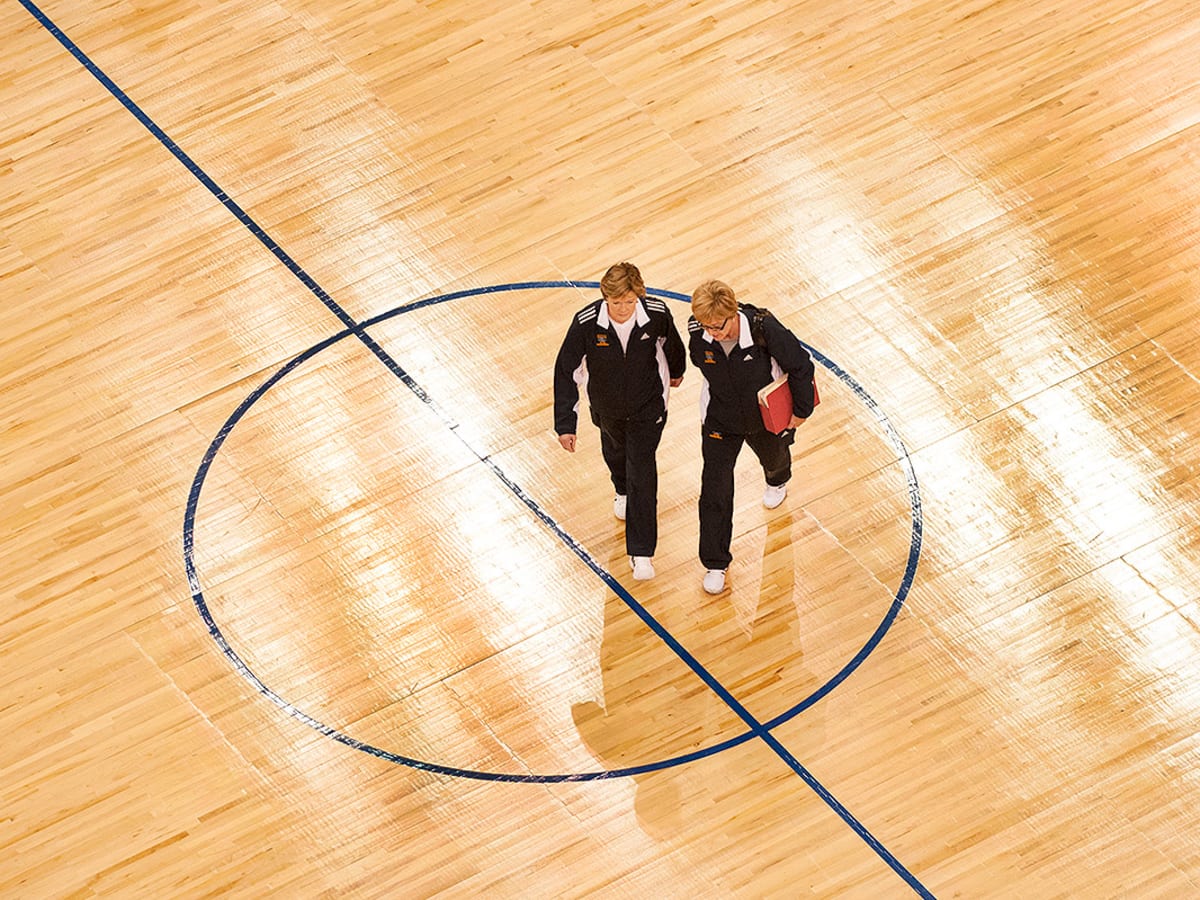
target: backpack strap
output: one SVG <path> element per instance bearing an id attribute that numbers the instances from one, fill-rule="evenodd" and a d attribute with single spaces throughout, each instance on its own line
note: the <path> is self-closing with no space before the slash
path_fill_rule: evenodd
<path id="1" fill-rule="evenodd" d="M 764 308 L 746 306 L 744 308 L 748 315 L 752 340 L 755 345 L 765 348 L 767 344 L 764 322 L 773 316 L 770 311 Z"/>

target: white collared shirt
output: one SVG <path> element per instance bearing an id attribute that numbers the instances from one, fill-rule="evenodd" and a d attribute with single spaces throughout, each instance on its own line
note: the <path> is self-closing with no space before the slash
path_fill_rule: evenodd
<path id="1" fill-rule="evenodd" d="M 727 342 L 715 341 L 711 333 L 706 330 L 703 333 L 703 339 L 709 343 L 718 343 L 725 350 L 727 357 L 735 346 L 745 349 L 753 345 L 753 337 L 750 331 L 750 324 L 748 318 L 742 311 L 737 312 L 739 319 L 739 335 L 736 342 L 731 341 Z"/>
<path id="2" fill-rule="evenodd" d="M 597 325 L 602 328 L 612 328 L 616 333 L 621 343 L 623 351 L 627 349 L 629 337 L 635 324 L 645 327 L 649 323 L 650 319 L 641 299 L 639 298 L 633 315 L 623 323 L 612 322 L 607 310 L 607 303 L 602 300 L 597 318 Z"/>

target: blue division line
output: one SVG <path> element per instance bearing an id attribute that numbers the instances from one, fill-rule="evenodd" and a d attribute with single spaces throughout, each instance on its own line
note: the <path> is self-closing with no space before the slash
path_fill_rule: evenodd
<path id="1" fill-rule="evenodd" d="M 239 421 L 268 390 L 309 359 L 346 337 L 358 336 L 358 330 L 347 329 L 324 340 L 295 357 L 251 393 L 227 420 L 206 452 L 189 493 L 183 530 L 185 565 L 194 603 L 214 640 L 239 673 L 281 709 L 321 733 L 352 748 L 389 761 L 440 774 L 504 782 L 551 783 L 589 781 L 641 774 L 709 756 L 757 737 L 765 742 L 845 823 L 922 897 L 934 897 L 782 744 L 770 731 L 825 695 L 863 661 L 880 640 L 901 607 L 918 559 L 920 527 L 919 505 L 914 505 L 914 541 L 903 586 L 883 621 L 862 650 L 830 683 L 769 724 L 761 723 L 604 568 L 487 455 L 472 447 L 458 431 L 458 424 L 430 401 L 426 401 L 460 441 L 617 595 L 707 686 L 749 726 L 749 732 L 716 745 L 673 759 L 622 769 L 591 773 L 548 775 L 525 775 L 481 772 L 461 769 L 399 755 L 351 737 L 303 712 L 263 683 L 227 642 L 205 602 L 194 560 L 194 526 L 203 482 L 223 443 Z M 427 299 L 377 316 L 369 325 L 412 309 L 467 296 L 513 290 L 552 287 L 596 287 L 595 282 L 526 282 L 466 290 Z M 822 355 L 818 359 L 857 387 L 851 378 Z M 915 476 L 910 482 L 910 497 L 917 503 Z M 404 372 L 405 383 L 417 384 Z"/>
<path id="2" fill-rule="evenodd" d="M 113 81 L 30 0 L 19 0 L 26 10 L 70 52 L 94 77 L 186 167 L 206 188 L 340 320 L 347 330 L 334 338 L 339 339 L 351 332 L 404 384 L 432 410 L 473 454 L 630 607 L 635 614 L 688 665 L 701 680 L 747 724 L 753 734 L 763 741 L 851 827 L 919 896 L 934 896 L 777 740 L 765 724 L 761 723 L 640 604 L 487 455 L 482 454 L 459 433 L 458 425 L 423 389 L 314 279 L 306 272 L 155 123 Z M 332 729 L 302 712 L 269 689 L 234 652 L 217 627 L 203 601 L 193 563 L 194 535 L 192 530 L 202 480 L 198 477 L 188 495 L 184 541 L 189 583 L 198 608 L 214 640 L 243 676 L 284 710 L 320 732 L 348 744 L 352 742 Z M 238 409 L 243 414 L 249 404 L 306 357 L 302 354 L 282 369 Z M 206 470 L 232 425 L 228 422 L 226 428 L 210 448 L 201 470 Z M 914 531 L 920 532 L 914 518 Z M 670 294 L 677 299 L 684 295 Z"/>

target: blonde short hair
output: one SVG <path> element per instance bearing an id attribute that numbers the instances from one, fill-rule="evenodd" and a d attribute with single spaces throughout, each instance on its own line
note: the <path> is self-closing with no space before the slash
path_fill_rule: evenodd
<path id="1" fill-rule="evenodd" d="M 691 306 L 693 316 L 700 322 L 729 318 L 737 313 L 737 301 L 733 290 L 726 284 L 718 280 L 710 280 L 702 283 L 692 293 Z"/>
<path id="2" fill-rule="evenodd" d="M 611 266 L 605 273 L 600 282 L 602 296 L 609 299 L 620 297 L 631 291 L 640 298 L 645 298 L 646 292 L 643 280 L 639 269 L 633 264 L 629 262 L 621 262 Z"/>

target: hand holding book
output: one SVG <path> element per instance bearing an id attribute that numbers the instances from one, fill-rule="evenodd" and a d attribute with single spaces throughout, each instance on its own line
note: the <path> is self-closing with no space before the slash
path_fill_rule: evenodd
<path id="1" fill-rule="evenodd" d="M 758 391 L 758 399 L 765 429 L 775 434 L 779 434 L 788 429 L 795 427 L 794 421 L 792 393 L 788 381 L 788 376 L 785 374 Z M 814 379 L 813 385 L 814 399 L 814 407 L 820 402 Z"/>

